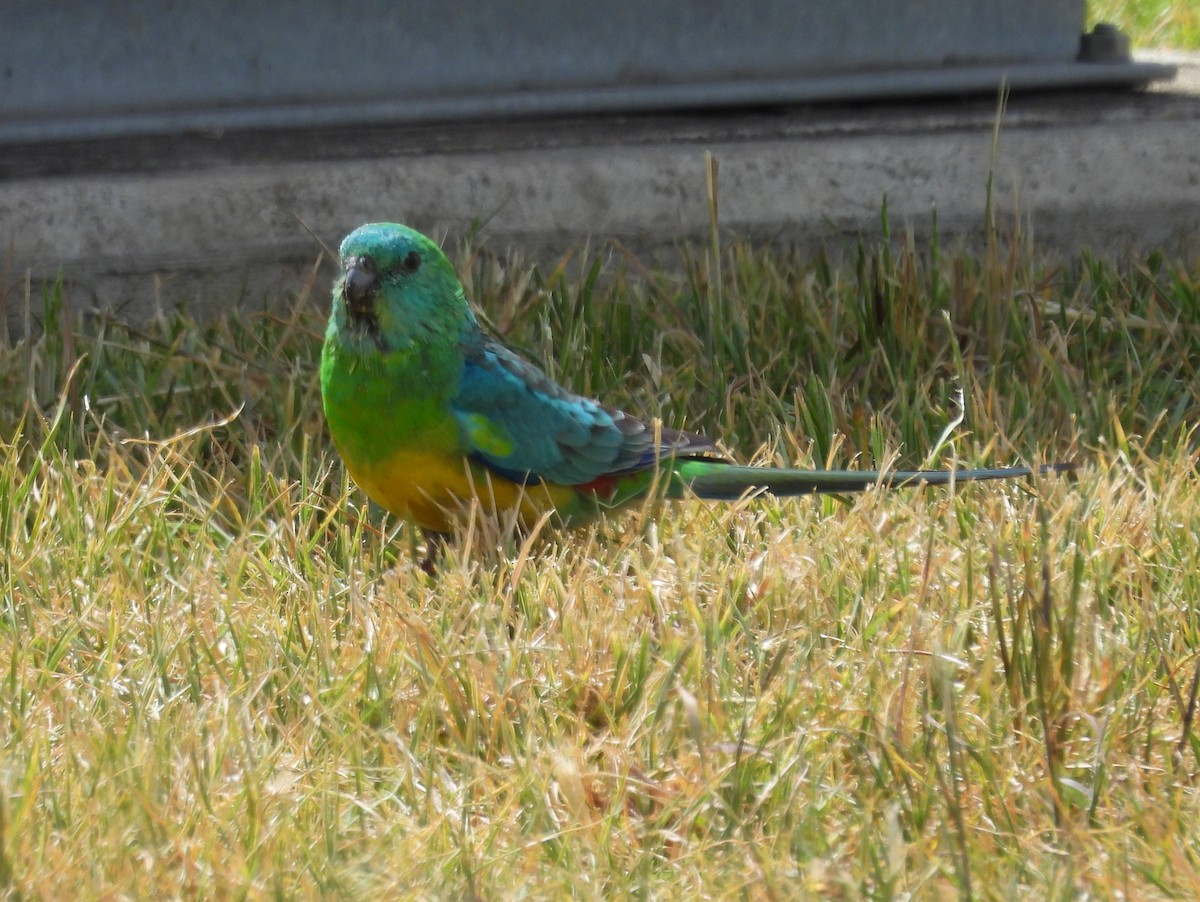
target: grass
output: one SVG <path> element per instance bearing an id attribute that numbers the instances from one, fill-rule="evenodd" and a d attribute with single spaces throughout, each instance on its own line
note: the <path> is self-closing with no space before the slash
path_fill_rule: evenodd
<path id="1" fill-rule="evenodd" d="M 1111 22 L 1132 36 L 1135 47 L 1200 51 L 1200 7 L 1192 0 L 1088 0 L 1089 23 Z"/>
<path id="2" fill-rule="evenodd" d="M 17 286 L 0 303 L 33 312 L 0 348 L 0 880 L 5 898 L 594 898 L 1195 897 L 1200 891 L 1197 700 L 1200 500 L 1194 427 L 1200 413 L 1200 247 L 1131 260 L 1044 260 L 1016 234 L 980 253 L 894 238 L 815 257 L 742 245 L 681 246 L 678 273 L 652 272 L 617 248 L 572 255 L 547 272 L 473 246 L 456 252 L 465 284 L 500 331 L 581 392 L 723 436 L 748 459 L 813 466 L 988 464 L 1078 458 L 1078 477 L 937 491 L 869 493 L 846 505 L 830 499 L 650 508 L 582 532 L 525 543 L 470 523 L 433 581 L 416 568 L 407 531 L 370 509 L 347 480 L 325 436 L 315 372 L 324 314 L 301 296 L 286 316 L 250 311 L 202 324 L 178 314 L 141 327 L 77 315 L 58 286 Z M 1181 4 L 1092 6 L 1093 17 L 1133 27 L 1136 44 L 1197 47 L 1194 13 Z"/>
<path id="3" fill-rule="evenodd" d="M 1200 892 L 1195 704 L 1200 583 L 1194 561 L 1200 510 L 1193 425 L 1200 416 L 1200 257 L 1194 249 L 1129 261 L 1043 261 L 1015 235 L 983 254 L 895 240 L 845 249 L 845 261 L 728 245 L 715 285 L 712 249 L 681 247 L 680 276 L 648 271 L 622 254 L 574 255 L 549 272 L 469 246 L 455 252 L 465 283 L 500 331 L 575 387 L 679 424 L 703 425 L 758 461 L 824 465 L 991 463 L 1079 458 L 1079 478 L 830 499 L 652 508 L 583 532 L 525 543 L 470 526 L 434 581 L 417 570 L 404 528 L 381 519 L 349 484 L 324 434 L 315 369 L 324 313 L 300 298 L 286 317 L 248 312 L 203 325 L 178 315 L 140 328 L 73 315 L 50 285 L 45 319 L 0 349 L 0 681 L 0 880 L 10 897 L 588 897 L 1180 897 Z M 961 388 L 966 419 L 933 461 L 924 459 L 957 412 Z"/>

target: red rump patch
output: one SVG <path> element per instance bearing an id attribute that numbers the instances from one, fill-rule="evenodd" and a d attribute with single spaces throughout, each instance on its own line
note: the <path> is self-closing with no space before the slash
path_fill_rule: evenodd
<path id="1" fill-rule="evenodd" d="M 621 476 L 604 474 L 589 482 L 575 485 L 574 488 L 578 491 L 592 494 L 605 500 L 610 499 L 615 495 Z"/>

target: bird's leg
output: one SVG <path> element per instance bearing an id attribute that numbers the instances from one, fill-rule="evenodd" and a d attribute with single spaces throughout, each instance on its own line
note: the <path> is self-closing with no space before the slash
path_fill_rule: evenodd
<path id="1" fill-rule="evenodd" d="M 421 569 L 430 576 L 435 576 L 437 571 L 437 564 L 447 540 L 446 534 L 422 529 L 422 534 L 426 547 L 426 553 L 420 564 Z"/>

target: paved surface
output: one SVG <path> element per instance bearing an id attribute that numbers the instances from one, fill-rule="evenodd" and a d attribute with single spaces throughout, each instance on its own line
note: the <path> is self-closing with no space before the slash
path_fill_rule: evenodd
<path id="1" fill-rule="evenodd" d="M 885 196 L 894 232 L 927 233 L 934 208 L 944 241 L 978 236 L 985 205 L 996 103 L 982 99 L 842 107 L 818 106 L 697 114 L 184 136 L 0 147 L 0 298 L 10 319 L 23 305 L 25 272 L 37 279 L 67 274 L 73 307 L 112 306 L 134 317 L 182 302 L 193 308 L 277 299 L 304 286 L 320 251 L 317 237 L 334 249 L 343 234 L 365 221 L 391 218 L 454 239 L 484 220 L 483 236 L 492 248 L 518 247 L 535 256 L 614 237 L 639 255 L 671 261 L 671 244 L 681 236 L 703 237 L 709 228 L 702 155 L 709 149 L 720 163 L 720 219 L 724 235 L 814 245 L 877 232 Z M 1170 58 L 1181 67 L 1175 82 L 1139 92 L 1094 91 L 1020 96 L 1010 99 L 994 163 L 995 194 L 1002 207 L 1019 215 L 1046 251 L 1196 248 L 1200 238 L 1200 56 Z M 333 272 L 327 263 L 316 281 L 321 295 Z"/>

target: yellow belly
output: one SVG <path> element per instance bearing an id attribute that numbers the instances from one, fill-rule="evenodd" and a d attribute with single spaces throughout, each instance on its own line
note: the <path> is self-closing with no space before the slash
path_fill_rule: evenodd
<path id="1" fill-rule="evenodd" d="M 437 532 L 448 532 L 476 498 L 484 513 L 504 517 L 516 513 L 523 525 L 531 526 L 548 510 L 555 510 L 571 501 L 575 493 L 568 487 L 551 484 L 521 486 L 471 464 L 463 458 L 413 452 L 402 452 L 382 462 L 356 466 L 347 461 L 348 470 L 354 480 L 374 502 L 396 515 L 412 521 L 422 528 Z"/>

